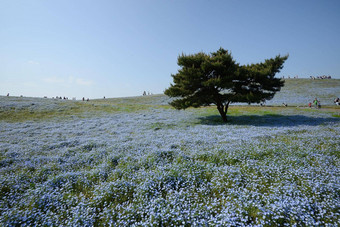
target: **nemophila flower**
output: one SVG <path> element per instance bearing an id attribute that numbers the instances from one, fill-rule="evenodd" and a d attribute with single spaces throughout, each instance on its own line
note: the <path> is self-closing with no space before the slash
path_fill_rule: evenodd
<path id="1" fill-rule="evenodd" d="M 235 226 L 292 225 L 339 225 L 339 158 L 337 152 L 340 148 L 337 138 L 340 132 L 339 121 L 329 122 L 318 119 L 323 113 L 314 116 L 317 123 L 310 123 L 264 125 L 232 124 L 222 125 L 197 123 L 197 119 L 194 111 L 177 111 L 159 108 L 127 113 L 105 114 L 99 117 L 89 117 L 70 119 L 60 121 L 52 120 L 23 122 L 19 123 L 0 122 L 0 221 L 2 225 L 58 225 L 89 226 L 106 224 L 114 226 L 189 225 Z M 37 103 L 36 108 L 59 108 L 57 104 Z M 11 100 L 10 107 L 27 108 Z"/>

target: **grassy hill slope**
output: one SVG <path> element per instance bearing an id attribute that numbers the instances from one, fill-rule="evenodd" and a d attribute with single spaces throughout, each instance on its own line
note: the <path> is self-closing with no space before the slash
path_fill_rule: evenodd
<path id="1" fill-rule="evenodd" d="M 326 79 L 322 80 L 300 79 L 286 79 L 285 85 L 280 92 L 276 94 L 273 100 L 269 101 L 268 104 L 275 105 L 279 105 L 284 102 L 290 105 L 302 105 L 307 106 L 308 103 L 313 101 L 316 97 L 320 100 L 322 105 L 334 105 L 333 101 L 336 97 L 340 97 L 340 79 Z"/>

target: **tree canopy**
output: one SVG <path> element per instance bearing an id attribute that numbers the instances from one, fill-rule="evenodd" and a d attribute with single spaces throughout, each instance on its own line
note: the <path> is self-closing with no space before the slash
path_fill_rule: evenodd
<path id="1" fill-rule="evenodd" d="M 268 59 L 260 63 L 248 65 L 241 65 L 235 62 L 230 52 L 222 48 L 210 54 L 206 54 L 201 52 L 196 54 L 188 55 L 181 54 L 178 58 L 178 64 L 180 67 L 177 74 L 172 75 L 174 84 L 171 84 L 169 88 L 165 90 L 165 94 L 176 99 L 169 104 L 178 109 L 185 109 L 189 107 L 200 107 L 215 104 L 221 116 L 223 121 L 227 122 L 227 112 L 230 103 L 234 102 L 259 103 L 263 101 L 272 99 L 277 91 L 280 91 L 281 87 L 284 86 L 284 81 L 278 78 L 275 78 L 275 74 L 279 72 L 283 67 L 284 62 L 288 59 L 288 55 L 282 57 L 279 55 L 274 58 Z"/>

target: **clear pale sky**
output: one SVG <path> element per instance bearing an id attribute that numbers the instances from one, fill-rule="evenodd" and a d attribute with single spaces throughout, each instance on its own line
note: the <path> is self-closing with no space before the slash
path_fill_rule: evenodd
<path id="1" fill-rule="evenodd" d="M 241 64 L 257 63 L 280 54 L 290 54 L 279 76 L 296 76 L 303 77 L 327 75 L 340 79 L 340 1 L 336 0 L 262 0 L 204 0 L 124 0 L 118 1 L 88 0 L 0 0 L 0 95 L 6 95 L 43 97 L 62 96 L 82 98 L 123 97 L 140 95 L 145 91 L 155 94 L 163 93 L 172 81 L 171 74 L 178 72 L 177 58 L 181 53 L 190 54 L 202 51 L 208 53 L 215 51 L 221 47 L 230 50 L 235 60 Z"/>

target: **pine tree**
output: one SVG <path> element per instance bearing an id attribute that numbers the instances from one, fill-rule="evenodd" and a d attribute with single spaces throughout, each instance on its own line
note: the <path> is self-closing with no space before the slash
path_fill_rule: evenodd
<path id="1" fill-rule="evenodd" d="M 259 103 L 263 101 L 272 99 L 277 91 L 280 91 L 281 87 L 284 86 L 284 81 L 275 77 L 276 73 L 280 72 L 288 55 L 282 57 L 279 55 L 274 58 L 266 60 L 262 63 L 247 65 L 240 65 L 234 60 L 229 51 L 220 48 L 218 51 L 214 52 L 209 55 L 201 52 L 196 54 L 188 55 L 181 54 L 178 58 L 178 64 L 180 67 L 177 74 L 172 75 L 174 84 L 171 84 L 169 88 L 165 90 L 165 94 L 171 97 L 177 97 L 170 104 L 177 109 L 185 109 L 189 107 L 195 107 L 206 106 L 215 104 L 224 122 L 227 122 L 227 113 L 230 102 Z"/>

